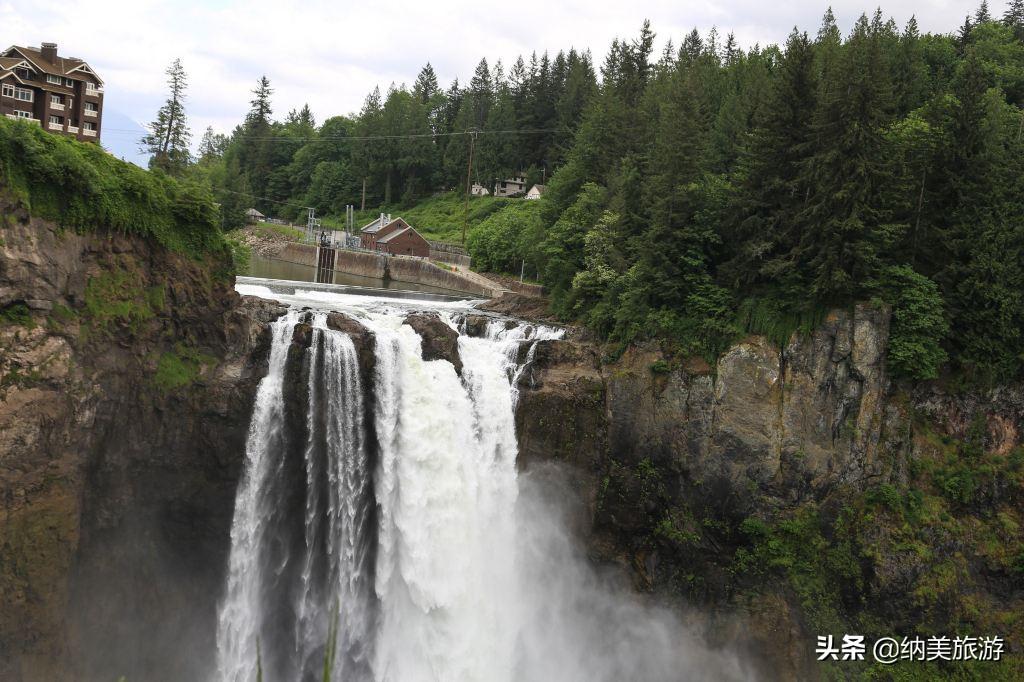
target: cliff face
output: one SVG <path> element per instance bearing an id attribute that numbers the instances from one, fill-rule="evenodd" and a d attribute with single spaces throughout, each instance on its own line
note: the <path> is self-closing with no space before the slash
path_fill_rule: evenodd
<path id="1" fill-rule="evenodd" d="M 2 203 L 0 230 L 0 679 L 17 681 L 67 679 L 197 679 L 212 654 L 214 615 L 228 549 L 234 495 L 255 387 L 265 368 L 266 323 L 280 312 L 272 305 L 236 296 L 225 255 L 194 262 L 137 237 L 73 234 L 30 216 L 15 204 Z"/>
<path id="2" fill-rule="evenodd" d="M 709 638 L 748 650 L 775 679 L 814 679 L 827 673 L 814 659 L 815 635 L 857 632 L 870 636 L 946 633 L 1001 634 L 1011 653 L 1000 674 L 1021 672 L 1021 624 L 1013 615 L 1024 607 L 1024 548 L 1018 536 L 1024 490 L 1021 442 L 1024 391 L 1007 387 L 986 394 L 951 394 L 935 384 L 910 388 L 893 384 L 885 374 L 888 312 L 864 306 L 833 313 L 810 337 L 796 337 L 782 350 L 755 336 L 729 349 L 713 369 L 698 359 L 675 365 L 654 348 L 631 349 L 615 361 L 604 358 L 600 347 L 582 341 L 541 341 L 531 367 L 521 377 L 517 421 L 524 467 L 549 459 L 568 463 L 579 478 L 590 551 L 595 558 L 619 563 L 633 574 L 636 587 L 679 604 L 700 607 Z M 838 674 L 865 674 L 868 664 L 836 665 Z"/>

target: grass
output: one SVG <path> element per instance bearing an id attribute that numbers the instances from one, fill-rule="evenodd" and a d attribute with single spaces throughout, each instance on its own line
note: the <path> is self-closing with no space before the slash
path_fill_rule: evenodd
<path id="1" fill-rule="evenodd" d="M 271 238 L 283 237 L 291 241 L 300 241 L 304 236 L 304 231 L 297 228 L 269 223 L 259 223 L 251 228 L 259 235 Z"/>
<path id="2" fill-rule="evenodd" d="M 64 136 L 51 134 L 34 125 L 0 117 L 0 186 L 34 216 L 52 221 L 61 227 L 79 232 L 108 231 L 152 238 L 170 250 L 196 257 L 223 250 L 224 242 L 219 226 L 218 211 L 209 192 L 198 185 L 181 182 L 162 173 L 147 171 L 117 159 L 95 144 L 79 142 Z"/>

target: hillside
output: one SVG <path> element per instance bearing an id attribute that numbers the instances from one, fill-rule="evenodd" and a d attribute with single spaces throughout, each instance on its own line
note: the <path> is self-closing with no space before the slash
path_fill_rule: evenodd
<path id="1" fill-rule="evenodd" d="M 449 192 L 435 195 L 421 201 L 408 204 L 385 205 L 375 208 L 356 212 L 356 225 L 361 226 L 371 221 L 381 212 L 388 213 L 396 217 L 401 216 L 418 230 L 426 239 L 458 243 L 462 242 L 462 230 L 465 222 L 470 231 L 490 216 L 508 206 L 521 203 L 521 199 L 496 198 L 491 196 L 479 197 L 471 197 L 468 203 L 468 224 L 466 220 L 466 204 L 464 195 L 458 192 Z M 343 218 L 329 217 L 323 222 L 333 225 L 343 225 Z"/>

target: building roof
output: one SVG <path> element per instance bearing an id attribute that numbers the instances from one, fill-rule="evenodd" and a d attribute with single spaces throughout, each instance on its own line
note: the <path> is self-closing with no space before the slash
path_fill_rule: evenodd
<path id="1" fill-rule="evenodd" d="M 536 184 L 531 187 L 531 192 L 535 189 L 537 190 L 539 194 L 543 194 L 546 190 L 546 185 Z"/>
<path id="2" fill-rule="evenodd" d="M 377 232 L 384 227 L 392 222 L 390 215 L 381 214 L 380 216 L 361 228 L 361 232 L 372 234 Z"/>
<path id="3" fill-rule="evenodd" d="M 386 243 L 390 241 L 398 236 L 406 233 L 411 230 L 416 231 L 411 227 L 406 227 L 399 230 L 397 230 L 379 239 L 377 243 Z"/>
<path id="4" fill-rule="evenodd" d="M 87 74 L 93 76 L 98 83 L 102 85 L 103 81 L 84 60 L 78 58 L 57 56 L 53 61 L 44 58 L 40 48 L 12 45 L 2 53 L 6 59 L 15 59 L 19 62 L 23 59 L 31 64 L 36 70 L 46 74 L 68 77 L 81 76 Z"/>
<path id="5" fill-rule="evenodd" d="M 387 243 L 401 235 L 411 232 L 425 241 L 426 241 L 412 226 L 406 226 L 406 227 L 388 234 L 379 239 L 377 243 Z"/>
<path id="6" fill-rule="evenodd" d="M 266 217 L 260 212 L 254 208 L 250 208 L 244 213 L 248 216 L 261 217 Z"/>

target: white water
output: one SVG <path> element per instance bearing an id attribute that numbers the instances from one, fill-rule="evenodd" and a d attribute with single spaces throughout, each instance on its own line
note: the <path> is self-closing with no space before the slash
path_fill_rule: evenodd
<path id="1" fill-rule="evenodd" d="M 256 637 L 284 637 L 263 619 L 264 602 L 274 603 L 289 567 L 267 558 L 298 564 L 295 595 L 287 600 L 294 618 L 294 641 L 262 643 L 264 681 L 319 679 L 332 606 L 339 605 L 339 653 L 331 679 L 385 682 L 576 682 L 634 680 L 746 679 L 734 657 L 709 652 L 667 611 L 648 608 L 597 575 L 570 536 L 561 498 L 572 497 L 557 471 L 542 469 L 517 475 L 514 415 L 517 382 L 538 338 L 557 338 L 558 330 L 491 323 L 484 338 L 459 337 L 462 377 L 448 361 L 423 361 L 417 333 L 402 323 L 405 311 L 378 307 L 360 311 L 360 320 L 374 332 L 376 362 L 371 405 L 364 405 L 355 349 L 346 335 L 325 329 L 323 314 L 315 317 L 314 345 L 310 349 L 304 466 L 300 553 L 281 554 L 263 539 L 273 527 L 259 494 L 273 489 L 273 476 L 288 477 L 273 457 L 287 448 L 277 433 L 284 428 L 284 410 L 271 404 L 284 399 L 283 370 L 295 314 L 275 324 L 270 373 L 260 386 L 236 508 L 228 586 L 218 632 L 219 680 L 256 680 Z M 377 438 L 373 474 L 362 422 Z M 276 677 L 268 676 L 266 651 L 272 647 Z M 371 571 L 368 560 L 371 545 L 377 554 Z"/>
<path id="2" fill-rule="evenodd" d="M 259 628 L 262 621 L 262 600 L 259 591 L 262 567 L 260 560 L 261 525 L 266 511 L 266 489 L 271 483 L 275 466 L 274 459 L 281 451 L 284 416 L 283 411 L 283 377 L 289 341 L 298 316 L 296 312 L 292 311 L 272 324 L 272 341 L 268 373 L 258 387 L 246 448 L 246 459 L 238 489 L 231 535 L 231 545 L 226 596 L 219 615 L 217 644 L 219 680 L 235 682 L 255 680 Z"/>

